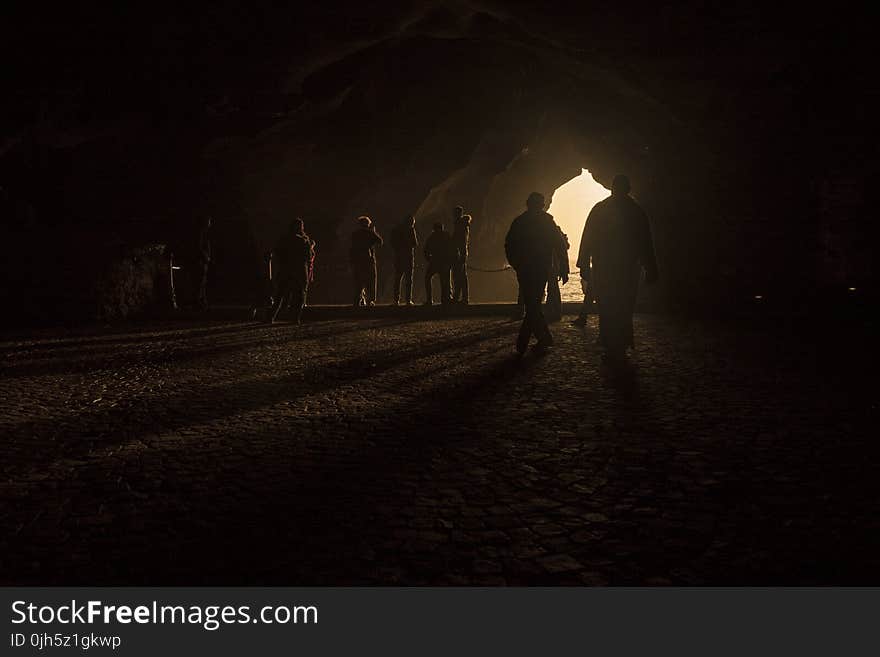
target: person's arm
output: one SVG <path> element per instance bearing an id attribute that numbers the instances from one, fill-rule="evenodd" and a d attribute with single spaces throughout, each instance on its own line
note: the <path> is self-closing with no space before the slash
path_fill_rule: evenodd
<path id="1" fill-rule="evenodd" d="M 517 235 L 518 232 L 516 219 L 514 221 L 505 237 L 505 254 L 508 261 L 512 268 L 516 269 L 519 261 L 519 251 Z"/>
<path id="2" fill-rule="evenodd" d="M 416 248 L 419 244 L 418 236 L 416 231 L 413 227 L 410 232 L 411 232 L 411 239 L 410 244 L 411 248 Z"/>
<path id="3" fill-rule="evenodd" d="M 590 278 L 590 264 L 592 253 L 592 233 L 591 224 L 596 214 L 596 208 L 594 206 L 587 218 L 582 235 L 577 262 L 576 264 L 580 271 L 580 278 L 588 281 Z"/>
<path id="4" fill-rule="evenodd" d="M 558 276 L 563 281 L 563 285 L 567 283 L 569 278 L 570 268 L 568 255 L 568 251 L 570 247 L 567 236 L 554 220 L 553 227 L 556 234 L 556 247 L 557 253 L 556 258 L 558 265 Z"/>
<path id="5" fill-rule="evenodd" d="M 373 233 L 374 238 L 373 241 L 373 245 L 376 246 L 380 246 L 384 244 L 383 240 L 382 238 L 374 228 Z"/>
<path id="6" fill-rule="evenodd" d="M 568 281 L 570 272 L 570 266 L 568 257 L 567 250 L 561 252 L 559 263 L 559 275 L 565 285 Z"/>

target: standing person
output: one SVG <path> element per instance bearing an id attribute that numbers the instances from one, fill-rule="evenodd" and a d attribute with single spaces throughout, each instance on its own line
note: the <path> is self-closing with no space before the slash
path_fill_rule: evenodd
<path id="1" fill-rule="evenodd" d="M 433 231 L 426 241 L 424 249 L 424 255 L 428 262 L 425 278 L 426 306 L 433 305 L 432 282 L 433 275 L 438 275 L 440 279 L 441 295 L 441 304 L 446 305 L 451 303 L 450 282 L 451 271 L 457 256 L 452 237 L 444 228 L 443 223 L 434 223 Z"/>
<path id="2" fill-rule="evenodd" d="M 212 250 L 210 238 L 210 231 L 213 223 L 212 217 L 208 216 L 203 221 L 199 231 L 198 244 L 199 272 L 200 278 L 197 299 L 197 306 L 203 310 L 207 309 L 207 289 L 209 269 L 212 261 Z"/>
<path id="3" fill-rule="evenodd" d="M 297 218 L 291 224 L 289 229 L 278 243 L 273 255 L 273 266 L 277 280 L 277 286 L 275 302 L 268 318 L 269 323 L 275 322 L 282 308 L 289 304 L 294 313 L 294 318 L 297 324 L 301 323 L 302 313 L 307 295 L 309 280 L 309 264 L 312 252 L 312 242 L 305 232 L 302 219 Z"/>
<path id="4" fill-rule="evenodd" d="M 452 238 L 457 252 L 456 259 L 452 271 L 453 290 L 452 297 L 454 303 L 469 304 L 469 284 L 467 270 L 467 264 L 469 249 L 470 226 L 472 219 L 471 215 L 464 214 L 462 206 L 457 206 L 453 211 L 453 231 Z"/>
<path id="5" fill-rule="evenodd" d="M 376 248 L 384 242 L 369 217 L 360 215 L 357 220 L 360 226 L 352 233 L 350 252 L 350 261 L 354 283 L 354 292 L 353 307 L 359 307 L 362 299 L 369 306 L 374 306 L 377 298 L 377 279 Z"/>
<path id="6" fill-rule="evenodd" d="M 641 270 L 645 271 L 647 285 L 659 279 L 649 221 L 645 212 L 630 195 L 630 181 L 625 175 L 617 175 L 612 182 L 611 196 L 595 205 L 588 216 L 582 237 L 577 264 L 584 280 L 591 285 L 598 306 L 600 333 L 599 339 L 607 359 L 618 362 L 624 358 L 626 349 L 634 346 L 632 321 Z"/>
<path id="7" fill-rule="evenodd" d="M 401 303 L 401 279 L 405 286 L 405 305 L 413 305 L 413 282 L 415 261 L 414 260 L 414 250 L 419 244 L 415 226 L 415 217 L 410 215 L 396 226 L 392 232 L 391 239 L 394 252 L 395 266 L 393 300 L 394 305 Z"/>
<path id="8" fill-rule="evenodd" d="M 541 310 L 542 297 L 552 271 L 554 258 L 565 258 L 565 250 L 558 227 L 551 215 L 544 211 L 545 199 L 542 194 L 534 192 L 526 199 L 527 210 L 513 221 L 505 239 L 505 251 L 508 261 L 516 272 L 520 290 L 525 308 L 525 314 L 516 343 L 517 352 L 521 355 L 527 350 L 532 334 L 537 337 L 536 349 L 543 351 L 552 346 L 553 339 Z"/>
<path id="9" fill-rule="evenodd" d="M 568 250 L 570 245 L 566 234 L 557 226 L 561 240 L 565 250 L 561 255 L 554 254 L 552 269 L 547 285 L 547 295 L 546 299 L 547 315 L 548 321 L 553 322 L 557 322 L 561 320 L 562 316 L 562 302 L 559 281 L 561 278 L 563 286 L 567 283 L 569 278 L 569 271 Z"/>

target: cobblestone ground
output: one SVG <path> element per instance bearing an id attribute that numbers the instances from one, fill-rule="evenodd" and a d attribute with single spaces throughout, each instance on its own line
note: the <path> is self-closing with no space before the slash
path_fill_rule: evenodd
<path id="1" fill-rule="evenodd" d="M 643 315 L 635 321 L 639 348 L 630 370 L 617 374 L 600 367 L 594 316 L 585 330 L 557 324 L 557 347 L 546 357 L 512 355 L 515 324 L 499 318 L 417 321 L 396 318 L 322 321 L 299 327 L 228 323 L 152 325 L 130 333 L 45 334 L 38 339 L 2 341 L 0 480 L 0 581 L 7 584 L 653 584 L 880 583 L 880 557 L 873 359 L 846 341 L 807 338 L 779 322 L 723 324 Z M 835 354 L 821 355 L 819 339 L 835 345 Z"/>

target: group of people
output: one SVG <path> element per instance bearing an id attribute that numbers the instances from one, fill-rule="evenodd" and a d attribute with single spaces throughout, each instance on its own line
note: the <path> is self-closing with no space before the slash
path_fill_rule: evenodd
<path id="1" fill-rule="evenodd" d="M 427 264 L 424 282 L 425 286 L 425 305 L 433 305 L 433 277 L 439 277 L 441 304 L 459 303 L 469 304 L 469 286 L 467 270 L 471 215 L 465 214 L 462 207 L 458 206 L 453 210 L 453 231 L 450 235 L 442 223 L 435 223 L 431 234 L 425 242 L 423 251 Z M 377 277 L 376 248 L 384 243 L 370 217 L 362 216 L 358 218 L 359 226 L 352 235 L 349 256 L 354 287 L 353 306 L 374 306 L 377 298 Z M 415 226 L 415 219 L 411 214 L 392 229 L 391 244 L 394 254 L 394 278 L 393 305 L 413 305 L 413 291 L 416 248 L 420 245 Z"/>
<path id="2" fill-rule="evenodd" d="M 597 302 L 599 318 L 599 339 L 605 358 L 618 362 L 624 358 L 626 349 L 634 346 L 632 318 L 641 274 L 644 269 L 646 284 L 652 284 L 659 278 L 649 222 L 646 213 L 630 195 L 630 181 L 625 175 L 617 175 L 612 182 L 611 196 L 595 205 L 588 215 L 582 236 L 577 262 L 585 295 L 584 310 L 574 324 L 586 324 L 586 306 L 592 298 Z M 552 347 L 553 339 L 540 305 L 546 289 L 548 297 L 558 293 L 557 277 L 565 283 L 568 279 L 567 258 L 568 242 L 551 215 L 544 210 L 546 204 L 543 196 L 535 191 L 527 199 L 527 210 L 513 221 L 505 240 L 505 250 L 508 261 L 516 272 L 525 313 L 515 346 L 520 355 L 528 349 L 532 336 L 536 338 L 535 348 L 540 351 Z"/>
<path id="3" fill-rule="evenodd" d="M 642 269 L 649 285 L 659 278 L 648 217 L 631 195 L 627 176 L 615 176 L 609 197 L 593 206 L 587 219 L 580 244 L 577 262 L 585 295 L 584 310 L 574 324 L 585 324 L 588 303 L 595 298 L 599 316 L 599 339 L 606 357 L 617 360 L 623 357 L 627 348 L 634 346 L 632 319 Z M 552 320 L 561 318 L 560 280 L 564 286 L 569 277 L 568 238 L 547 211 L 544 195 L 534 191 L 526 200 L 526 211 L 513 220 L 504 243 L 506 257 L 518 279 L 520 304 L 525 310 L 515 348 L 520 355 L 526 352 L 534 336 L 536 351 L 548 350 L 554 342 L 541 305 L 546 294 Z M 453 232 L 448 232 L 442 223 L 436 223 L 422 250 L 427 262 L 425 281 L 426 305 L 433 305 L 432 280 L 439 277 L 442 304 L 469 303 L 468 260 L 471 218 L 460 206 L 453 209 Z M 315 242 L 307 236 L 302 219 L 296 219 L 275 250 L 273 264 L 277 271 L 275 301 L 267 321 L 274 321 L 283 307 L 292 307 L 295 321 L 300 322 L 314 266 Z M 354 307 L 375 305 L 377 296 L 377 273 L 376 248 L 384 243 L 370 217 L 361 216 L 351 238 L 349 257 L 352 275 Z M 413 305 L 413 284 L 416 250 L 419 244 L 414 217 L 410 216 L 392 229 L 390 242 L 394 252 L 394 305 Z"/>

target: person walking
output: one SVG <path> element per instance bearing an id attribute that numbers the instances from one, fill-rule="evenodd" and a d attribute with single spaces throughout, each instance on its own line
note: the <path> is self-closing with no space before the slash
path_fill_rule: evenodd
<path id="1" fill-rule="evenodd" d="M 630 180 L 624 175 L 617 175 L 612 182 L 611 196 L 595 205 L 587 218 L 582 236 L 577 264 L 585 283 L 591 287 L 597 303 L 599 318 L 599 338 L 606 360 L 620 362 L 625 356 L 626 349 L 634 347 L 633 316 L 641 273 L 644 269 L 646 284 L 653 284 L 659 277 L 649 221 L 645 211 L 630 195 Z"/>
<path id="2" fill-rule="evenodd" d="M 516 273 L 525 310 L 525 314 L 516 343 L 516 350 L 520 355 L 524 354 L 533 335 L 538 339 L 535 348 L 539 351 L 545 351 L 553 345 L 553 339 L 541 308 L 542 297 L 553 269 L 554 260 L 567 257 L 561 233 L 552 216 L 544 211 L 545 199 L 541 193 L 533 192 L 526 201 L 527 210 L 513 221 L 505 239 L 505 251 L 508 261 Z"/>

